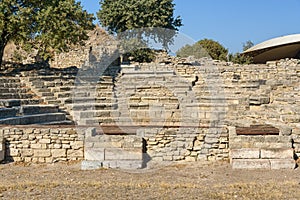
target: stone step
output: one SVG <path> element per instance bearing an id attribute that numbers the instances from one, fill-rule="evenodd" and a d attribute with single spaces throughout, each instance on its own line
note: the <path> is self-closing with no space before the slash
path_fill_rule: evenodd
<path id="1" fill-rule="evenodd" d="M 122 71 L 124 75 L 125 76 L 129 76 L 133 78 L 135 77 L 139 78 L 143 77 L 154 76 L 156 77 L 161 76 L 174 76 L 175 74 L 175 72 L 173 71 L 145 71 L 139 70 L 135 71 L 127 70 L 129 71 L 125 70 L 127 71 Z"/>
<path id="2" fill-rule="evenodd" d="M 53 75 L 47 76 L 43 76 L 39 75 L 41 76 L 29 77 L 28 80 L 30 82 L 55 82 L 68 81 L 73 79 L 75 77 L 69 76 L 61 76 Z"/>
<path id="3" fill-rule="evenodd" d="M 0 93 L 0 99 L 31 99 L 35 96 L 34 94 L 24 93 L 17 93 L 19 94 L 13 93 Z"/>
<path id="4" fill-rule="evenodd" d="M 60 99 L 61 98 L 70 98 L 77 97 L 75 98 L 86 97 L 96 97 L 97 95 L 98 94 L 94 91 L 86 91 L 82 90 L 84 91 L 78 91 L 72 92 L 74 91 L 68 91 L 56 93 L 54 95 L 55 97 Z"/>
<path id="5" fill-rule="evenodd" d="M 0 119 L 2 119 L 16 116 L 19 112 L 19 109 L 17 108 L 0 108 Z"/>
<path id="6" fill-rule="evenodd" d="M 51 100 L 47 100 L 45 101 L 49 104 L 51 104 L 59 106 L 61 105 L 61 101 L 60 100 L 56 100 L 55 99 Z"/>
<path id="7" fill-rule="evenodd" d="M 63 103 L 66 104 L 73 104 L 90 103 L 88 104 L 95 103 L 114 103 L 115 100 L 111 98 L 101 97 L 93 98 L 95 97 L 75 97 L 73 98 L 68 98 L 64 99 Z"/>
<path id="8" fill-rule="evenodd" d="M 268 135 L 262 136 L 264 135 L 258 136 L 260 135 L 254 136 L 249 136 L 241 135 L 239 136 L 230 136 L 230 141 L 229 145 L 231 149 L 251 148 L 256 148 L 273 149 L 277 149 L 292 148 L 291 136 L 276 136 Z"/>
<path id="9" fill-rule="evenodd" d="M 75 118 L 80 119 L 87 119 L 101 117 L 111 117 L 112 115 L 112 111 L 110 110 L 88 110 L 84 111 L 72 111 L 70 114 L 74 116 Z"/>
<path id="10" fill-rule="evenodd" d="M 46 88 L 39 88 L 38 91 L 40 93 L 46 93 L 51 92 L 51 89 L 44 87 Z"/>
<path id="11" fill-rule="evenodd" d="M 20 78 L 18 77 L 2 77 L 1 75 L 0 79 L 0 83 L 20 83 Z"/>
<path id="12" fill-rule="evenodd" d="M 22 107 L 21 105 L 20 111 L 21 109 L 20 113 L 22 113 L 24 115 L 41 114 L 46 113 L 57 113 L 59 109 L 58 106 L 59 105 L 23 105 Z"/>
<path id="13" fill-rule="evenodd" d="M 217 121 L 209 120 L 195 120 L 193 123 L 193 120 L 187 120 L 185 121 L 179 118 L 172 118 L 168 119 L 160 118 L 148 118 L 128 117 L 95 117 L 93 118 L 85 118 L 77 120 L 78 121 L 80 125 L 104 124 L 109 124 L 130 125 L 135 125 L 139 126 L 140 125 L 142 126 L 147 125 L 153 125 L 153 126 L 157 125 L 166 126 L 164 125 L 175 126 L 200 126 L 198 125 L 204 126 L 208 126 L 214 124 L 218 124 L 218 122 Z"/>
<path id="14" fill-rule="evenodd" d="M 230 149 L 230 158 L 233 159 L 289 159 L 289 160 L 294 158 L 294 149 L 290 148 L 265 148 L 242 148 L 238 149 Z"/>
<path id="15" fill-rule="evenodd" d="M 20 99 L 0 99 L 0 106 L 3 107 L 9 107 L 20 106 L 22 102 L 21 101 Z"/>
<path id="16" fill-rule="evenodd" d="M 30 91 L 30 89 L 26 88 L 0 88 L 0 94 L 3 93 L 26 93 Z"/>
<path id="17" fill-rule="evenodd" d="M 39 114 L 23 116 L 9 118 L 3 119 L 0 120 L 0 124 L 11 125 L 21 125 L 36 124 L 52 122 L 57 121 L 65 121 L 66 119 L 65 114 L 63 113 L 48 113 L 44 114 Z"/>
<path id="18" fill-rule="evenodd" d="M 39 125 L 75 125 L 73 121 L 71 120 L 66 120 L 62 121 L 55 121 L 51 122 L 39 123 Z"/>
<path id="19" fill-rule="evenodd" d="M 231 104 L 229 105 L 225 103 L 217 103 L 211 102 L 209 103 L 195 103 L 191 104 L 189 103 L 182 105 L 185 108 L 189 110 L 190 109 L 195 109 L 201 111 L 229 111 L 230 109 L 234 109 L 239 105 L 233 104 Z"/>
<path id="20" fill-rule="evenodd" d="M 25 87 L 25 84 L 21 83 L 0 83 L 0 88 L 18 88 Z"/>
<path id="21" fill-rule="evenodd" d="M 296 165 L 295 166 L 295 161 L 292 159 L 233 159 L 232 162 L 232 168 L 235 169 L 294 169 Z"/>
<path id="22" fill-rule="evenodd" d="M 81 103 L 83 104 L 70 104 L 65 106 L 69 109 L 68 110 L 78 111 L 93 110 L 113 110 L 117 108 L 117 104 L 107 103 L 99 103 L 87 104 Z"/>

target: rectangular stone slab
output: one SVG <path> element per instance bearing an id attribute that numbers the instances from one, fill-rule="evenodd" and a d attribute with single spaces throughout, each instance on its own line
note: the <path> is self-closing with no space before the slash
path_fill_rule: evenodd
<path id="1" fill-rule="evenodd" d="M 233 159 L 232 162 L 232 168 L 235 169 L 269 169 L 271 168 L 271 164 L 269 160 L 270 159 Z"/>
<path id="2" fill-rule="evenodd" d="M 230 152 L 230 158 L 235 159 L 259 159 L 260 157 L 260 149 L 256 148 L 258 149 L 252 148 L 243 148 L 241 149 L 231 149 Z"/>
<path id="3" fill-rule="evenodd" d="M 286 149 L 282 148 L 284 149 L 261 149 L 261 158 L 264 159 L 290 159 L 292 160 L 294 156 L 294 150 L 291 148 Z"/>
<path id="4" fill-rule="evenodd" d="M 294 169 L 296 165 L 294 160 L 292 159 L 270 159 L 271 167 L 271 169 Z"/>

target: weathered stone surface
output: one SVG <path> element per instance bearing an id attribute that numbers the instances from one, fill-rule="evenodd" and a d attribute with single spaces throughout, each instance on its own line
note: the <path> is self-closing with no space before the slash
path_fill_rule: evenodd
<path id="1" fill-rule="evenodd" d="M 294 169 L 296 164 L 295 165 L 295 160 L 293 159 L 270 159 L 271 167 L 271 169 Z"/>
<path id="2" fill-rule="evenodd" d="M 271 165 L 269 159 L 233 159 L 232 162 L 232 168 L 235 169 L 270 169 L 271 167 Z"/>
<path id="3" fill-rule="evenodd" d="M 34 150 L 34 156 L 39 158 L 40 157 L 50 157 L 51 156 L 51 152 L 50 149 L 44 149 L 42 150 Z"/>
<path id="4" fill-rule="evenodd" d="M 259 159 L 260 157 L 260 149 L 253 148 L 247 149 L 248 148 L 244 148 L 240 149 L 231 149 L 230 152 L 230 157 L 233 159 L 241 159 L 239 158 L 246 159 Z"/>
<path id="5" fill-rule="evenodd" d="M 84 152 L 84 159 L 87 161 L 104 161 L 105 159 L 105 149 L 103 148 L 86 148 Z"/>
<path id="6" fill-rule="evenodd" d="M 81 163 L 81 169 L 84 170 L 92 170 L 99 169 L 103 167 L 103 161 L 87 160 L 83 160 Z"/>
<path id="7" fill-rule="evenodd" d="M 66 156 L 66 149 L 52 149 L 51 152 L 52 157 L 55 158 L 65 158 Z"/>
<path id="8" fill-rule="evenodd" d="M 141 149 L 130 149 L 112 148 L 108 148 L 106 149 L 105 150 L 105 160 L 141 160 L 143 159 L 143 155 Z"/>
<path id="9" fill-rule="evenodd" d="M 294 155 L 294 150 L 290 148 L 291 149 L 261 149 L 261 158 L 264 159 L 293 159 Z"/>

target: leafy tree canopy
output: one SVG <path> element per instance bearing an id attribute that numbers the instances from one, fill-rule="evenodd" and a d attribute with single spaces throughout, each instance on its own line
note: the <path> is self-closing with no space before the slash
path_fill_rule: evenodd
<path id="1" fill-rule="evenodd" d="M 83 40 L 87 39 L 86 30 L 91 30 L 94 26 L 92 22 L 94 20 L 94 16 L 88 13 L 84 10 L 79 2 L 75 2 L 75 0 L 49 0 L 45 1 L 33 0 L 29 1 L 23 0 L 2 0 L 0 3 L 0 64 L 1 66 L 4 49 L 8 42 L 12 41 L 26 49 L 36 48 L 41 56 L 42 56 L 46 59 L 50 57 L 52 51 L 66 51 L 71 45 L 80 43 Z"/>
<path id="2" fill-rule="evenodd" d="M 249 40 L 250 41 L 246 41 L 243 45 L 243 51 L 245 51 L 249 49 L 254 46 L 254 43 L 253 42 Z"/>
<path id="3" fill-rule="evenodd" d="M 188 45 L 182 48 L 177 52 L 177 56 L 182 57 L 194 56 L 196 58 L 206 57 L 210 56 L 213 59 L 218 60 L 222 60 L 226 61 L 227 59 L 228 50 L 219 43 L 213 40 L 209 39 L 204 39 L 199 41 L 193 45 L 192 46 Z"/>
<path id="4" fill-rule="evenodd" d="M 100 4 L 101 8 L 97 14 L 97 16 L 102 26 L 108 28 L 106 29 L 112 33 L 121 34 L 121 40 L 125 41 L 125 46 L 130 44 L 129 40 L 139 39 L 139 42 L 145 44 L 149 40 L 153 40 L 160 43 L 164 48 L 168 49 L 168 45 L 172 44 L 174 35 L 180 26 L 182 26 L 182 21 L 180 17 L 174 17 L 174 5 L 172 0 L 104 0 L 100 0 Z M 163 29 L 150 29 L 155 27 L 160 28 L 165 28 Z M 147 54 L 149 54 L 150 50 L 147 50 Z M 168 31 L 164 31 L 164 29 L 168 29 Z"/>
<path id="5" fill-rule="evenodd" d="M 178 27 L 182 26 L 181 20 L 179 16 L 175 18 L 173 17 L 174 5 L 172 0 L 138 0 L 140 1 L 132 0 L 100 0 L 101 10 L 97 13 L 100 23 L 110 31 L 114 33 L 118 33 L 137 28 L 154 27 L 159 27 L 177 30 Z"/>
<path id="6" fill-rule="evenodd" d="M 230 61 L 237 64 L 252 64 L 253 62 L 253 58 L 251 56 L 247 56 L 243 54 L 239 53 L 234 53 L 236 54 L 230 54 L 229 57 L 229 61 Z M 243 51 L 245 51 L 250 48 L 254 46 L 254 43 L 253 42 L 249 40 L 244 43 L 243 44 Z"/>

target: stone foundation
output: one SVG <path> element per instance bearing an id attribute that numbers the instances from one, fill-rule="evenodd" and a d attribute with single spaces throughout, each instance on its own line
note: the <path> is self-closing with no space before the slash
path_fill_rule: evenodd
<path id="1" fill-rule="evenodd" d="M 84 137 L 84 133 L 81 133 L 73 127 L 43 127 L 39 126 L 35 127 L 25 126 L 27 127 L 0 127 L 0 135 L 3 134 L 5 141 L 5 161 L 23 162 L 44 163 L 51 163 L 61 161 L 83 160 L 84 145 L 83 141 Z"/>
<path id="2" fill-rule="evenodd" d="M 275 135 L 236 135 L 236 130 L 233 126 L 230 130 L 229 144 L 230 152 L 230 161 L 234 169 L 295 169 L 294 151 L 291 136 Z"/>
<path id="3" fill-rule="evenodd" d="M 228 131 L 226 127 L 215 128 L 199 127 L 181 127 L 175 128 L 169 127 L 171 128 L 158 128 L 140 129 L 137 134 L 144 138 L 146 142 L 147 153 L 153 161 L 177 161 L 181 160 L 190 161 L 199 161 L 208 160 L 212 161 L 217 160 L 229 160 L 228 141 Z"/>
<path id="4" fill-rule="evenodd" d="M 147 153 L 142 151 L 144 150 L 143 139 L 135 135 L 96 135 L 95 129 L 88 129 L 86 133 L 85 141 L 84 143 L 85 147 L 84 158 L 85 159 L 82 163 L 82 169 L 96 169 L 102 167 L 111 168 L 134 169 L 139 169 L 144 167 L 144 154 Z"/>

